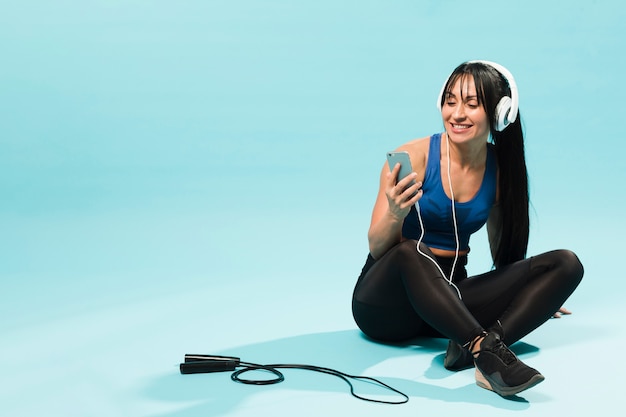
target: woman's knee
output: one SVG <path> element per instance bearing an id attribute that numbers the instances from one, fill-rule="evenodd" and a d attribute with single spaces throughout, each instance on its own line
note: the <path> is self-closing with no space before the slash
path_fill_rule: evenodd
<path id="1" fill-rule="evenodd" d="M 572 251 L 568 250 L 558 250 L 562 260 L 563 267 L 567 272 L 569 276 L 575 277 L 579 281 L 581 280 L 584 274 L 584 268 L 580 260 L 576 254 Z"/>
<path id="2" fill-rule="evenodd" d="M 584 274 L 584 268 L 579 258 L 572 250 L 560 249 L 547 253 L 557 272 L 558 270 L 558 275 L 561 280 L 566 280 L 569 284 L 575 288 L 580 282 Z"/>
<path id="3" fill-rule="evenodd" d="M 396 256 L 409 257 L 413 257 L 416 252 L 416 248 L 417 242 L 414 240 L 404 240 L 395 246 L 393 249 L 396 255 Z"/>
<path id="4" fill-rule="evenodd" d="M 420 261 L 426 259 L 420 252 L 427 255 L 433 259 L 435 258 L 430 249 L 423 243 L 419 243 L 419 252 L 417 246 L 418 242 L 412 239 L 408 239 L 401 242 L 394 247 L 390 252 L 393 252 L 394 262 L 411 262 L 416 260 Z"/>

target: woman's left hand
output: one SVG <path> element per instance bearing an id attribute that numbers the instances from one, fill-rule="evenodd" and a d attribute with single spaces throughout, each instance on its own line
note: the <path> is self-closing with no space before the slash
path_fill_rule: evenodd
<path id="1" fill-rule="evenodd" d="M 573 313 L 564 307 L 561 307 L 558 311 L 554 313 L 553 318 L 561 318 L 563 314 L 564 315 L 569 315 Z"/>

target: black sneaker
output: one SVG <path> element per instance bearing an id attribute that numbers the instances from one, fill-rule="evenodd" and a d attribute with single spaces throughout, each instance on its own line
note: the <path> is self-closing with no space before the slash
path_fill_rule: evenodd
<path id="1" fill-rule="evenodd" d="M 472 368 L 474 367 L 474 359 L 470 351 L 464 348 L 460 345 L 454 341 L 450 340 L 448 345 L 444 359 L 444 367 L 451 371 L 459 371 Z"/>
<path id="2" fill-rule="evenodd" d="M 474 360 L 476 368 L 476 383 L 481 387 L 495 392 L 504 397 L 511 396 L 534 386 L 545 379 L 538 371 L 526 365 L 517 358 L 501 340 L 497 333 L 490 332 L 483 340 L 480 346 L 480 350 L 474 353 L 475 357 Z"/>

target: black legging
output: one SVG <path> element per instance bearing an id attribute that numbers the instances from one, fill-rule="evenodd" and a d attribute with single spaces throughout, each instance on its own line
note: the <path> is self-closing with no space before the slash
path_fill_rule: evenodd
<path id="1" fill-rule="evenodd" d="M 553 316 L 577 287 L 583 277 L 583 268 L 577 256 L 569 250 L 557 250 L 538 255 L 467 279 L 463 259 L 455 272 L 456 284 L 462 294 L 462 300 L 434 264 L 416 250 L 417 241 L 407 240 L 393 247 L 377 261 L 369 256 L 354 290 L 352 307 L 355 320 L 360 329 L 369 337 L 385 342 L 403 342 L 418 336 L 443 336 L 463 345 L 471 341 L 499 320 L 505 337 L 505 342 L 509 345 L 519 340 Z M 423 243 L 419 248 L 441 263 L 446 262 L 445 258 L 436 258 Z M 441 265 L 444 272 L 448 275 L 451 265 Z"/>

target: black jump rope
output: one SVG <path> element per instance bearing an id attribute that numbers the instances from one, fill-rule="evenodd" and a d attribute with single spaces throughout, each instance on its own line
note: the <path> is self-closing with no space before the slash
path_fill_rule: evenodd
<path id="1" fill-rule="evenodd" d="M 375 403 L 390 404 L 403 404 L 409 402 L 409 397 L 400 391 L 372 377 L 350 375 L 333 369 L 316 366 L 301 364 L 279 364 L 263 365 L 241 361 L 240 358 L 227 356 L 205 355 L 185 354 L 184 363 L 180 363 L 180 370 L 181 374 L 211 373 L 219 372 L 234 371 L 231 375 L 232 380 L 239 383 L 253 385 L 270 385 L 279 383 L 284 381 L 284 375 L 277 369 L 297 369 L 317 372 L 335 376 L 347 383 L 350 388 L 351 395 L 358 399 Z M 368 382 L 400 395 L 403 399 L 395 401 L 389 401 L 366 397 L 356 394 L 350 379 Z M 241 375 L 251 371 L 264 371 L 272 373 L 275 377 L 271 379 L 250 379 L 242 378 Z"/>

